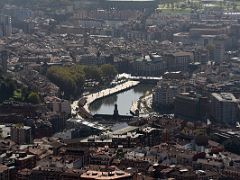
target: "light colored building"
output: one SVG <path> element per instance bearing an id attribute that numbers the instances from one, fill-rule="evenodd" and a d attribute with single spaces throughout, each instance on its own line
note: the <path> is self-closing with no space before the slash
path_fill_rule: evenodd
<path id="1" fill-rule="evenodd" d="M 61 99 L 55 96 L 49 96 L 45 98 L 45 101 L 48 107 L 49 108 L 54 112 L 60 113 L 64 113 L 68 115 L 71 114 L 71 105 L 69 101 L 67 100 Z"/>
<path id="2" fill-rule="evenodd" d="M 81 179 L 85 180 L 89 179 L 94 180 L 101 180 L 99 179 L 109 180 L 111 179 L 112 180 L 116 179 L 121 180 L 128 180 L 133 179 L 133 176 L 129 173 L 119 170 L 110 171 L 106 172 L 101 171 L 97 171 L 87 170 L 89 171 L 85 172 L 81 175 Z"/>
<path id="3" fill-rule="evenodd" d="M 24 126 L 22 125 L 17 124 L 11 127 L 11 140 L 17 143 L 18 144 L 31 144 L 32 142 L 32 136 L 31 127 L 27 126 Z"/>
<path id="4" fill-rule="evenodd" d="M 138 59 L 136 61 L 132 62 L 132 68 L 133 72 L 132 73 L 136 75 L 145 76 L 158 76 L 162 74 L 166 71 L 167 65 L 165 61 L 163 60 L 162 56 L 160 56 L 156 54 L 151 54 Z"/>
<path id="5" fill-rule="evenodd" d="M 236 99 L 234 95 L 230 93 L 212 93 L 211 96 L 211 115 L 216 121 L 226 123 L 235 123 L 237 119 L 237 108 L 239 101 L 240 100 Z"/>
<path id="6" fill-rule="evenodd" d="M 11 130 L 11 126 L 9 125 L 0 125 L 1 137 L 4 138 L 8 138 L 10 135 Z"/>
<path id="7" fill-rule="evenodd" d="M 173 34 L 173 40 L 175 43 L 179 43 L 180 42 L 184 44 L 188 44 L 191 43 L 190 36 L 191 35 L 187 32 L 180 32 Z"/>

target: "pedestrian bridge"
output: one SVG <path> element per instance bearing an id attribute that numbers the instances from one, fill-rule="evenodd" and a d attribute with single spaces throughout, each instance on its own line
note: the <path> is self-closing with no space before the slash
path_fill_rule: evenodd
<path id="1" fill-rule="evenodd" d="M 152 82 L 156 82 L 162 79 L 162 77 L 158 77 L 144 76 L 133 76 L 130 74 L 122 73 L 124 74 L 120 74 L 116 77 L 119 78 L 124 78 L 124 77 L 131 80 L 140 81 L 144 81 L 148 82 L 146 81 Z"/>

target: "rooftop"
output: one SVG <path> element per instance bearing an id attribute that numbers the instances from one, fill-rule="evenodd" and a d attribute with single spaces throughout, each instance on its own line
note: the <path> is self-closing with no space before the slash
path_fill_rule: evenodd
<path id="1" fill-rule="evenodd" d="M 212 96 L 216 98 L 218 101 L 231 102 L 238 102 L 238 101 L 232 93 L 212 93 Z"/>

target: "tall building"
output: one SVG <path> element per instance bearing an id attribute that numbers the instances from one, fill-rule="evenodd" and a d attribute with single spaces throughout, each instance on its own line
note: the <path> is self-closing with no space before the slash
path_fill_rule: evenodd
<path id="1" fill-rule="evenodd" d="M 236 122 L 237 118 L 237 109 L 239 101 L 240 100 L 236 99 L 234 95 L 230 93 L 212 93 L 211 96 L 211 114 L 212 118 L 219 122 L 224 123 L 229 123 L 231 124 Z"/>
<path id="2" fill-rule="evenodd" d="M 193 93 L 195 92 L 191 92 L 189 93 L 182 93 L 176 96 L 174 104 L 174 113 L 176 117 L 179 117 L 188 120 L 203 120 L 207 117 L 209 104 L 209 101 L 207 97 L 204 97 L 199 94 Z"/>
<path id="3" fill-rule="evenodd" d="M 181 92 L 182 90 L 176 82 L 166 81 L 162 81 L 164 82 L 160 82 L 156 87 L 153 93 L 153 106 L 157 107 L 160 106 L 166 106 L 173 105 L 175 96 Z"/>
<path id="4" fill-rule="evenodd" d="M 32 143 L 32 136 L 31 127 L 27 126 L 17 125 L 11 127 L 11 140 L 17 143 L 18 144 L 28 144 Z"/>
<path id="5" fill-rule="evenodd" d="M 224 38 L 222 37 L 216 37 L 213 42 L 214 44 L 214 61 L 220 63 L 223 61 L 224 61 L 225 55 L 225 51 Z"/>
<path id="6" fill-rule="evenodd" d="M 0 37 L 3 36 L 11 36 L 12 32 L 12 21 L 11 16 L 5 15 L 0 15 Z"/>

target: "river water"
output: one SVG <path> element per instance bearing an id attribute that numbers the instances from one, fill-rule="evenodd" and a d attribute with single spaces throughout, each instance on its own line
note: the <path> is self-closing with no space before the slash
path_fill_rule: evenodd
<path id="1" fill-rule="evenodd" d="M 141 84 L 129 90 L 116 94 L 94 101 L 90 106 L 89 109 L 92 114 L 113 114 L 114 109 L 114 105 L 117 104 L 118 106 L 118 111 L 120 115 L 130 115 L 130 109 L 132 105 L 132 103 L 136 101 L 148 91 L 152 90 L 153 86 L 151 85 L 149 85 Z"/>

